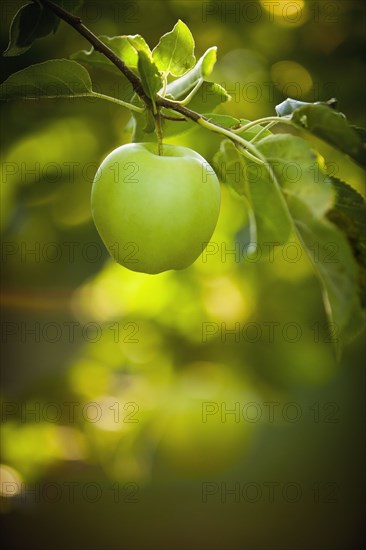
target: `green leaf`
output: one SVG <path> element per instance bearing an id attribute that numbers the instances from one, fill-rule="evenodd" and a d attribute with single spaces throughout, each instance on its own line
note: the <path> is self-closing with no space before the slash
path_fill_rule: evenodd
<path id="1" fill-rule="evenodd" d="M 232 187 L 236 193 L 246 197 L 254 213 L 257 231 L 257 243 L 261 248 L 264 257 L 270 243 L 283 244 L 287 241 L 291 233 L 292 227 L 286 203 L 276 180 L 265 165 L 260 165 L 244 157 L 230 140 L 224 140 L 221 144 L 219 152 L 214 156 L 214 166 L 220 177 L 221 181 Z"/>
<path id="2" fill-rule="evenodd" d="M 309 143 L 313 149 L 319 153 L 323 157 L 325 169 L 329 177 L 335 177 L 346 182 L 361 193 L 363 193 L 365 185 L 365 170 L 347 154 L 342 152 L 338 149 L 304 129 L 294 127 L 295 131 Z"/>
<path id="3" fill-rule="evenodd" d="M 56 31 L 61 20 L 51 12 L 40 6 L 40 4 L 31 2 L 25 5 L 20 8 L 12 20 L 9 35 L 9 43 L 7 48 L 3 55 L 8 57 L 20 55 L 29 49 L 35 40 L 46 36 Z"/>
<path id="4" fill-rule="evenodd" d="M 81 65 L 74 61 L 63 59 L 51 60 L 39 64 L 33 65 L 10 76 L 5 82 L 0 85 L 0 99 L 4 100 L 27 99 L 74 97 L 84 97 L 88 96 L 109 101 L 125 107 L 132 111 L 135 107 L 139 106 L 135 95 L 132 99 L 131 103 L 117 97 L 113 97 L 93 91 L 90 76 L 87 70 Z"/>
<path id="5" fill-rule="evenodd" d="M 203 79 L 204 78 L 208 77 L 212 72 L 217 60 L 217 47 L 213 46 L 208 49 L 199 60 L 196 65 L 192 70 L 197 72 L 200 71 Z"/>
<path id="6" fill-rule="evenodd" d="M 141 50 L 138 53 L 138 68 L 143 88 L 147 96 L 153 99 L 162 86 L 162 79 L 159 71 L 156 65 L 151 57 L 145 51 Z"/>
<path id="7" fill-rule="evenodd" d="M 257 227 L 255 217 L 252 209 L 247 198 L 243 196 L 242 199 L 247 221 L 244 224 L 235 235 L 235 242 L 240 244 L 240 248 L 248 257 L 253 251 L 253 247 L 257 242 Z"/>
<path id="8" fill-rule="evenodd" d="M 217 56 L 217 47 L 211 47 L 202 56 L 191 70 L 181 77 L 168 84 L 166 91 L 166 95 L 174 99 L 183 99 L 194 87 L 199 81 L 210 75 L 216 62 Z"/>
<path id="9" fill-rule="evenodd" d="M 225 128 L 230 129 L 240 126 L 240 119 L 235 118 L 231 116 L 227 115 L 212 113 L 202 113 L 209 121 L 219 125 Z"/>
<path id="10" fill-rule="evenodd" d="M 184 75 L 188 70 L 192 68 L 195 63 L 194 48 L 194 39 L 189 29 L 185 23 L 179 19 L 172 31 L 162 36 L 158 44 L 153 50 L 152 55 L 158 69 L 166 75 L 170 74 L 177 77 Z"/>
<path id="11" fill-rule="evenodd" d="M 361 325 L 362 315 L 358 293 L 358 284 L 359 270 L 346 236 L 326 218 L 336 208 L 336 198 L 331 180 L 321 170 L 309 145 L 299 137 L 287 135 L 275 135 L 257 142 L 257 148 L 268 160 L 271 165 L 284 194 L 295 228 L 321 282 L 325 309 L 330 323 L 334 323 L 343 340 L 348 340 Z"/>
<path id="12" fill-rule="evenodd" d="M 331 178 L 334 187 L 336 191 L 336 201 L 334 207 L 327 214 L 327 218 L 341 230 L 345 234 L 353 252 L 354 258 L 358 265 L 359 271 L 359 275 L 358 279 L 360 291 L 360 298 L 362 306 L 366 308 L 366 202 L 364 198 L 351 187 L 347 184 L 335 178 Z"/>
<path id="13" fill-rule="evenodd" d="M 286 134 L 280 134 L 267 137 L 261 140 L 257 143 L 257 147 L 270 163 L 283 190 L 286 196 L 291 195 L 297 196 L 301 200 L 308 205 L 314 216 L 321 218 L 332 207 L 334 200 L 333 188 L 330 180 L 322 170 L 314 153 L 307 142 L 299 137 Z"/>
<path id="14" fill-rule="evenodd" d="M 12 20 L 9 33 L 9 43 L 7 48 L 3 55 L 8 57 L 20 55 L 28 50 L 32 45 L 35 40 L 45 37 L 51 33 L 55 33 L 59 26 L 61 20 L 50 10 L 36 2 L 30 2 L 19 9 Z M 82 4 L 82 0 L 54 0 L 55 3 L 70 12 L 76 11 Z"/>
<path id="15" fill-rule="evenodd" d="M 131 69 L 137 69 L 138 63 L 138 55 L 137 51 L 130 41 L 131 36 L 120 36 L 110 37 L 102 35 L 99 38 Z M 121 71 L 107 58 L 102 54 L 98 52 L 93 47 L 89 50 L 83 50 L 71 55 L 71 58 L 77 61 L 91 65 L 96 68 L 111 71 L 114 73 L 121 75 Z"/>
<path id="16" fill-rule="evenodd" d="M 153 99 L 158 91 L 160 90 L 163 85 L 162 78 L 159 71 L 154 62 L 150 48 L 144 39 L 139 35 L 127 36 L 130 43 L 136 51 L 138 56 L 137 66 L 144 90 L 147 96 Z M 148 128 L 150 125 L 148 122 L 147 124 Z"/>
<path id="17" fill-rule="evenodd" d="M 326 106 L 322 105 L 309 104 L 296 109 L 293 113 L 292 120 L 298 127 L 306 129 L 309 132 L 347 154 L 362 166 L 366 166 L 366 150 L 365 145 L 359 133 L 352 128 L 343 114 L 335 111 Z"/>
<path id="18" fill-rule="evenodd" d="M 137 52 L 142 51 L 146 53 L 147 55 L 151 57 L 151 52 L 150 48 L 142 36 L 138 35 L 128 35 L 127 37 L 130 43 L 135 49 Z"/>
<path id="19" fill-rule="evenodd" d="M 174 136 L 180 135 L 192 130 L 198 126 L 193 121 L 188 119 L 185 121 L 172 121 L 162 118 L 161 122 L 163 134 L 164 138 L 168 138 Z"/>
<path id="20" fill-rule="evenodd" d="M 231 98 L 225 89 L 218 84 L 212 82 L 208 82 L 204 81 L 202 85 L 194 96 L 189 105 L 190 109 L 199 113 L 206 112 L 211 112 L 216 108 L 222 103 L 229 101 Z"/>
<path id="21" fill-rule="evenodd" d="M 64 59 L 59 60 L 50 60 L 39 64 L 33 65 L 11 75 L 5 82 L 0 85 L 0 99 L 7 100 L 11 100 L 24 98 L 33 99 L 41 97 L 46 97 L 50 98 L 57 97 L 89 96 L 94 95 L 91 80 L 89 74 L 85 68 L 74 61 Z"/>
<path id="22" fill-rule="evenodd" d="M 248 195 L 249 191 L 246 180 L 244 178 L 242 172 L 242 161 L 241 156 L 233 143 L 229 140 L 223 140 L 220 145 L 220 149 L 215 155 L 213 161 L 213 165 L 222 183 L 229 185 L 238 195 L 243 196 Z"/>
<path id="23" fill-rule="evenodd" d="M 300 107 L 307 105 L 326 105 L 329 107 L 336 108 L 337 100 L 333 98 L 328 101 L 324 102 L 317 102 L 313 103 L 305 102 L 297 100 L 290 98 L 288 98 L 275 107 L 276 112 L 278 116 L 285 117 L 289 117 L 294 111 Z"/>
<path id="24" fill-rule="evenodd" d="M 310 208 L 298 197 L 291 196 L 288 203 L 298 234 L 318 276 L 321 282 L 324 306 L 329 321 L 333 326 L 338 337 L 336 347 L 339 355 L 340 343 L 349 341 L 356 336 L 362 327 L 364 319 L 358 295 L 358 268 L 346 238 L 337 227 L 325 219 L 320 219 L 314 216 Z"/>
<path id="25" fill-rule="evenodd" d="M 136 143 L 147 142 L 157 142 L 157 137 L 155 131 L 155 121 L 152 113 L 150 110 L 146 110 L 143 114 L 133 113 L 133 118 L 132 116 L 130 122 L 127 127 L 132 130 L 132 141 Z"/>
<path id="26" fill-rule="evenodd" d="M 227 101 L 229 98 L 225 90 L 218 85 L 208 82 L 203 82 L 201 87 L 190 103 L 190 108 L 197 112 L 202 112 L 206 108 L 215 109 L 223 101 Z M 164 136 L 169 137 L 185 133 L 193 129 L 196 124 L 189 119 L 184 122 L 169 121 L 163 119 L 163 132 Z M 224 115 L 217 115 L 213 113 L 209 113 L 204 115 L 214 122 L 226 127 L 225 124 L 229 126 L 232 121 L 239 122 L 238 119 Z M 167 114 L 166 109 L 163 113 Z"/>
<path id="27" fill-rule="evenodd" d="M 366 129 L 364 128 L 359 127 L 354 125 L 351 125 L 351 127 L 359 136 L 363 142 L 364 143 L 366 143 Z"/>

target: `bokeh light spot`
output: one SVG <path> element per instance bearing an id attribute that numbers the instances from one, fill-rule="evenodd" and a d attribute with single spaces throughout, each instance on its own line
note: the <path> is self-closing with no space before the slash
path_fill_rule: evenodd
<path id="1" fill-rule="evenodd" d="M 4 464 L 0 464 L 0 496 L 8 498 L 13 497 L 20 493 L 21 491 L 22 478 L 19 472 L 13 468 Z"/>
<path id="2" fill-rule="evenodd" d="M 309 16 L 309 12 L 305 4 L 305 0 L 295 0 L 291 1 L 285 0 L 277 0 L 273 2 L 266 0 L 260 0 L 261 4 L 268 14 L 270 21 L 282 26 L 301 26 L 306 22 Z"/>
<path id="3" fill-rule="evenodd" d="M 292 61 L 285 60 L 275 63 L 271 68 L 271 78 L 275 85 L 285 97 L 302 98 L 313 88 L 313 80 L 308 70 L 299 63 Z"/>

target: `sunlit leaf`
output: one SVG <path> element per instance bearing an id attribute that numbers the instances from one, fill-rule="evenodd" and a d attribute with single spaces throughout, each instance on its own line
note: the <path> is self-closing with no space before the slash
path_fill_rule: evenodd
<path id="1" fill-rule="evenodd" d="M 209 121 L 228 129 L 240 126 L 240 120 L 231 116 L 213 113 L 202 113 Z"/>
<path id="2" fill-rule="evenodd" d="M 29 67 L 11 75 L 5 82 L 0 85 L 0 99 L 9 100 L 13 99 L 46 97 L 50 98 L 57 97 L 61 97 L 84 96 L 93 95 L 91 80 L 89 74 L 85 68 L 74 61 L 63 59 L 58 60 L 51 60 L 38 64 Z"/>
<path id="3" fill-rule="evenodd" d="M 26 99 L 78 97 L 92 97 L 119 103 L 119 100 L 107 95 L 101 94 L 92 90 L 92 83 L 88 71 L 81 65 L 76 62 L 65 59 L 53 60 L 31 66 L 10 76 L 5 82 L 0 85 L 0 99 L 5 100 Z"/>
<path id="4" fill-rule="evenodd" d="M 166 91 L 166 95 L 171 97 L 174 99 L 183 99 L 184 97 L 200 80 L 205 78 L 210 75 L 216 62 L 217 54 L 217 47 L 211 47 L 202 56 L 191 70 L 181 77 L 168 84 Z"/>
<path id="5" fill-rule="evenodd" d="M 105 43 L 119 58 L 123 60 L 126 65 L 132 69 L 136 69 L 138 64 L 138 54 L 136 49 L 131 43 L 129 36 L 119 36 L 109 37 L 103 35 L 99 37 L 103 43 Z M 118 74 L 122 73 L 109 59 L 99 52 L 97 52 L 93 47 L 89 50 L 82 50 L 72 55 L 71 58 L 77 61 L 89 64 L 97 68 L 111 71 Z"/>
<path id="6" fill-rule="evenodd" d="M 358 265 L 359 271 L 359 275 L 358 279 L 360 290 L 361 304 L 366 308 L 366 200 L 351 187 L 345 183 L 333 177 L 332 182 L 336 192 L 336 199 L 334 207 L 327 213 L 327 217 L 345 234 L 353 252 L 354 257 Z"/>
<path id="7" fill-rule="evenodd" d="M 282 117 L 288 117 L 297 109 L 303 106 L 308 105 L 326 105 L 329 107 L 336 108 L 337 102 L 334 98 L 328 101 L 324 102 L 318 102 L 312 103 L 301 101 L 292 98 L 288 98 L 276 106 L 275 109 L 277 114 Z"/>
<path id="8" fill-rule="evenodd" d="M 308 104 L 301 107 L 293 112 L 292 121 L 298 126 L 305 129 L 309 132 L 320 138 L 348 155 L 361 165 L 366 167 L 366 150 L 365 145 L 360 135 L 348 122 L 344 115 L 329 108 L 323 105 Z"/>
<path id="9" fill-rule="evenodd" d="M 260 165 L 244 157 L 230 140 L 223 140 L 219 152 L 215 155 L 214 165 L 220 176 L 221 181 L 233 188 L 235 192 L 246 197 L 254 214 L 257 230 L 257 243 L 264 252 L 270 243 L 282 244 L 286 242 L 291 232 L 292 227 L 286 204 L 276 180 L 265 165 Z"/>
<path id="10" fill-rule="evenodd" d="M 322 170 L 314 153 L 307 142 L 301 138 L 287 134 L 280 134 L 267 137 L 258 142 L 257 147 L 270 163 L 283 190 L 286 195 L 294 195 L 307 204 L 312 211 L 314 216 L 321 217 L 332 207 L 334 198 L 333 188 L 330 180 Z"/>
<path id="11" fill-rule="evenodd" d="M 315 271 L 321 283 L 323 294 L 323 301 L 329 321 L 335 330 L 337 347 L 338 351 L 341 344 L 353 339 L 363 326 L 363 316 L 359 299 L 358 286 L 358 268 L 350 247 L 345 236 L 337 227 L 324 218 L 320 219 L 315 216 L 308 205 L 297 197 L 291 196 L 288 200 L 289 208 L 300 238 L 308 255 L 312 262 Z"/>
<path id="12" fill-rule="evenodd" d="M 142 51 L 146 53 L 147 55 L 151 55 L 151 51 L 150 48 L 143 37 L 140 35 L 129 35 L 127 37 L 131 45 L 134 47 L 137 52 Z"/>
<path id="13" fill-rule="evenodd" d="M 179 122 L 166 120 L 163 119 L 163 123 L 164 135 L 168 137 L 181 134 L 187 132 L 195 127 L 195 123 L 188 119 L 184 122 L 180 121 Z M 226 128 L 230 128 L 240 122 L 239 120 L 234 118 L 228 115 L 224 115 L 212 113 L 202 113 L 209 121 L 219 125 Z"/>
<path id="14" fill-rule="evenodd" d="M 148 97 L 153 98 L 162 86 L 162 79 L 160 75 L 159 71 L 151 57 L 143 51 L 138 51 L 138 68 L 141 79 L 142 85 L 145 92 Z"/>
<path id="15" fill-rule="evenodd" d="M 185 23 L 179 19 L 172 31 L 166 34 L 161 37 L 159 43 L 152 52 L 153 58 L 159 70 L 167 75 L 170 74 L 177 77 L 184 75 L 187 71 L 191 69 L 195 62 L 194 49 L 194 39 L 189 29 Z"/>
<path id="16" fill-rule="evenodd" d="M 334 205 L 335 197 L 331 181 L 322 171 L 315 161 L 315 157 L 307 143 L 299 137 L 287 135 L 276 135 L 262 140 L 256 145 L 271 165 L 285 196 L 289 210 L 300 239 L 312 263 L 323 288 L 323 300 L 328 318 L 337 328 L 341 342 L 345 341 L 359 329 L 362 321 L 358 283 L 359 271 L 350 246 L 345 235 L 334 225 L 327 220 L 326 215 Z"/>
<path id="17" fill-rule="evenodd" d="M 211 82 L 207 82 L 205 81 L 197 92 L 194 96 L 189 105 L 189 108 L 199 113 L 210 112 L 216 108 L 222 103 L 224 103 L 230 100 L 230 96 L 224 88 L 218 84 Z"/>

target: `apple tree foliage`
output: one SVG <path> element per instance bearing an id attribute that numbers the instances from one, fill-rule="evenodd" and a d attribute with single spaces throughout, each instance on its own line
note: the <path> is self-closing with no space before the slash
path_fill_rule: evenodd
<path id="1" fill-rule="evenodd" d="M 216 109 L 231 98 L 226 90 L 209 79 L 216 61 L 217 49 L 214 45 L 196 59 L 192 34 L 186 24 L 179 20 L 171 32 L 164 34 L 152 50 L 141 35 L 96 36 L 86 28 L 76 14 L 81 0 L 33 0 L 19 9 L 11 23 L 9 44 L 3 56 L 16 56 L 28 50 L 34 41 L 56 32 L 62 18 L 93 44 L 90 49 L 74 53 L 70 59 L 55 59 L 33 65 L 11 75 L 0 87 L 1 100 L 89 96 L 116 103 L 131 110 L 132 142 L 160 141 L 165 136 L 175 136 L 179 145 L 179 135 L 196 124 L 222 136 L 222 141 L 212 163 L 222 183 L 244 198 L 248 213 L 248 246 L 266 248 L 266 243 L 284 245 L 295 232 L 312 263 L 321 286 L 324 305 L 329 321 L 336 325 L 343 343 L 358 333 L 363 324 L 363 311 L 366 301 L 365 276 L 366 252 L 366 208 L 364 198 L 343 178 L 342 166 L 351 164 L 360 169 L 366 168 L 365 130 L 353 126 L 336 107 L 336 100 L 313 103 L 305 103 L 290 98 L 277 106 L 274 115 L 253 122 L 215 113 Z M 133 85 L 127 101 L 94 91 L 88 68 L 96 68 L 117 73 Z M 330 150 L 336 156 L 341 176 L 335 179 L 327 170 L 327 154 Z"/>

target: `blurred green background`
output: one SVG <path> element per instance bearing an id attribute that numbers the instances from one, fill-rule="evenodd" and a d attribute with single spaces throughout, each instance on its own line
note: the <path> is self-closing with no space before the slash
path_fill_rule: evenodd
<path id="1" fill-rule="evenodd" d="M 29 550 L 171 550 L 313 550 L 361 548 L 364 513 L 364 339 L 362 334 L 345 347 L 340 363 L 336 361 L 332 335 L 327 330 L 319 286 L 305 256 L 297 258 L 298 243 L 278 251 L 272 260 L 248 261 L 238 251 L 245 216 L 242 202 L 224 187 L 220 220 L 209 248 L 189 269 L 152 276 L 130 272 L 112 262 L 103 247 L 90 216 L 90 189 L 97 166 L 108 152 L 131 139 L 127 125 L 130 114 L 117 106 L 89 99 L 20 101 L 2 105 L 2 361 L 1 518 L 8 549 Z M 86 1 L 80 13 L 85 23 L 97 34 L 141 34 L 151 46 L 181 18 L 195 36 L 197 57 L 212 45 L 218 45 L 218 61 L 212 79 L 226 86 L 234 98 L 221 111 L 249 119 L 274 115 L 274 106 L 289 96 L 310 102 L 338 97 L 340 107 L 354 125 L 365 125 L 364 46 L 365 4 L 361 1 L 288 1 L 208 2 L 180 0 L 119 1 Z M 55 57 L 62 58 L 88 46 L 76 32 L 62 23 L 56 35 L 37 42 L 30 51 L 19 57 L 1 59 L 2 79 L 23 67 Z M 196 128 L 169 141 L 194 148 L 210 161 L 219 145 L 219 138 Z M 125 95 L 128 88 L 123 80 L 93 71 L 96 89 Z M 9 24 L 21 1 L 2 4 L 1 48 L 6 49 Z M 350 182 L 362 189 L 359 172 L 351 175 Z"/>

